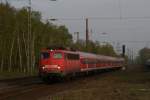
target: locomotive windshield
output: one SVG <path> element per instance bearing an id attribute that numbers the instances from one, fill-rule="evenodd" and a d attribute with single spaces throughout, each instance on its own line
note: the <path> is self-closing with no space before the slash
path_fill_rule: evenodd
<path id="1" fill-rule="evenodd" d="M 50 58 L 50 54 L 47 52 L 42 52 L 41 55 L 41 59 L 46 59 Z"/>
<path id="2" fill-rule="evenodd" d="M 53 57 L 56 59 L 61 59 L 62 57 L 62 53 L 55 53 Z"/>

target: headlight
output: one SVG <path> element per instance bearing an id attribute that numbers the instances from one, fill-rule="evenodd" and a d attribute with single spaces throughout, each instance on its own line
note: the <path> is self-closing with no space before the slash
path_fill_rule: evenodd
<path id="1" fill-rule="evenodd" d="M 60 69 L 62 67 L 59 66 L 56 68 Z"/>
<path id="2" fill-rule="evenodd" d="M 42 68 L 44 71 L 45 67 L 45 66 L 43 66 Z"/>

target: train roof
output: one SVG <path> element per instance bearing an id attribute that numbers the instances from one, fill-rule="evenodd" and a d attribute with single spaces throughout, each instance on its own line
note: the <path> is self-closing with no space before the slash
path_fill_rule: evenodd
<path id="1" fill-rule="evenodd" d="M 113 57 L 109 56 L 99 55 L 91 53 L 83 52 L 79 51 L 75 51 L 63 50 L 59 50 L 55 49 L 57 50 L 53 49 L 55 50 L 49 49 L 44 49 L 41 51 L 49 51 L 54 52 L 52 51 L 56 52 L 56 51 L 68 53 L 79 54 L 80 56 L 80 58 L 92 58 L 105 60 L 118 61 L 122 61 L 125 59 L 118 57 Z"/>
<path id="2" fill-rule="evenodd" d="M 110 60 L 113 61 L 111 60 L 115 61 L 118 60 L 116 61 L 120 60 L 118 61 L 124 61 L 124 59 L 123 58 L 115 57 L 107 56 L 94 54 L 92 53 L 78 52 L 80 54 L 80 58 L 93 58 L 106 60 Z"/>
<path id="3" fill-rule="evenodd" d="M 69 53 L 78 54 L 78 53 L 74 51 L 65 50 L 61 50 L 53 49 L 55 50 L 51 49 L 43 49 L 42 52 L 46 51 L 51 52 L 60 52 Z"/>
<path id="4" fill-rule="evenodd" d="M 97 55 L 95 54 L 83 52 L 77 51 L 78 53 L 78 55 L 79 53 L 81 58 L 84 57 L 97 57 Z"/>

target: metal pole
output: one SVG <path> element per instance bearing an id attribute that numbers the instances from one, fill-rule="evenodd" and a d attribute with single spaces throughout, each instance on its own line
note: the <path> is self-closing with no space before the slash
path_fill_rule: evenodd
<path id="1" fill-rule="evenodd" d="M 28 17 L 28 50 L 27 63 L 27 67 L 28 71 L 30 71 L 31 65 L 31 0 L 29 0 L 29 4 L 28 9 L 29 10 Z"/>
<path id="2" fill-rule="evenodd" d="M 74 32 L 75 35 L 77 35 L 77 43 L 79 40 L 79 32 Z"/>
<path id="3" fill-rule="evenodd" d="M 122 17 L 122 11 L 121 0 L 117 1 L 119 2 L 119 10 L 120 16 L 119 16 L 121 21 Z"/>
<path id="4" fill-rule="evenodd" d="M 86 46 L 88 46 L 89 38 L 89 31 L 88 22 L 88 18 L 86 18 Z"/>
<path id="5" fill-rule="evenodd" d="M 77 32 L 77 43 L 79 40 L 79 32 Z"/>
<path id="6" fill-rule="evenodd" d="M 29 4 L 28 9 L 29 13 L 28 14 L 28 41 L 29 43 L 31 32 L 31 0 L 29 0 Z"/>
<path id="7" fill-rule="evenodd" d="M 9 1 L 5 0 L 6 5 L 8 2 Z"/>
<path id="8" fill-rule="evenodd" d="M 29 35 L 31 36 L 31 0 L 29 0 Z M 30 38 L 31 38 L 32 37 L 30 37 Z"/>

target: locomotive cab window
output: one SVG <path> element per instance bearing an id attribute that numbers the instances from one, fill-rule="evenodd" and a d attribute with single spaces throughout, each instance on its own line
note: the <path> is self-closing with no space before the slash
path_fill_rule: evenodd
<path id="1" fill-rule="evenodd" d="M 42 52 L 41 55 L 41 59 L 46 59 L 50 58 L 50 54 L 47 52 Z"/>
<path id="2" fill-rule="evenodd" d="M 55 53 L 53 56 L 53 58 L 57 59 L 61 59 L 62 57 L 62 53 Z"/>

